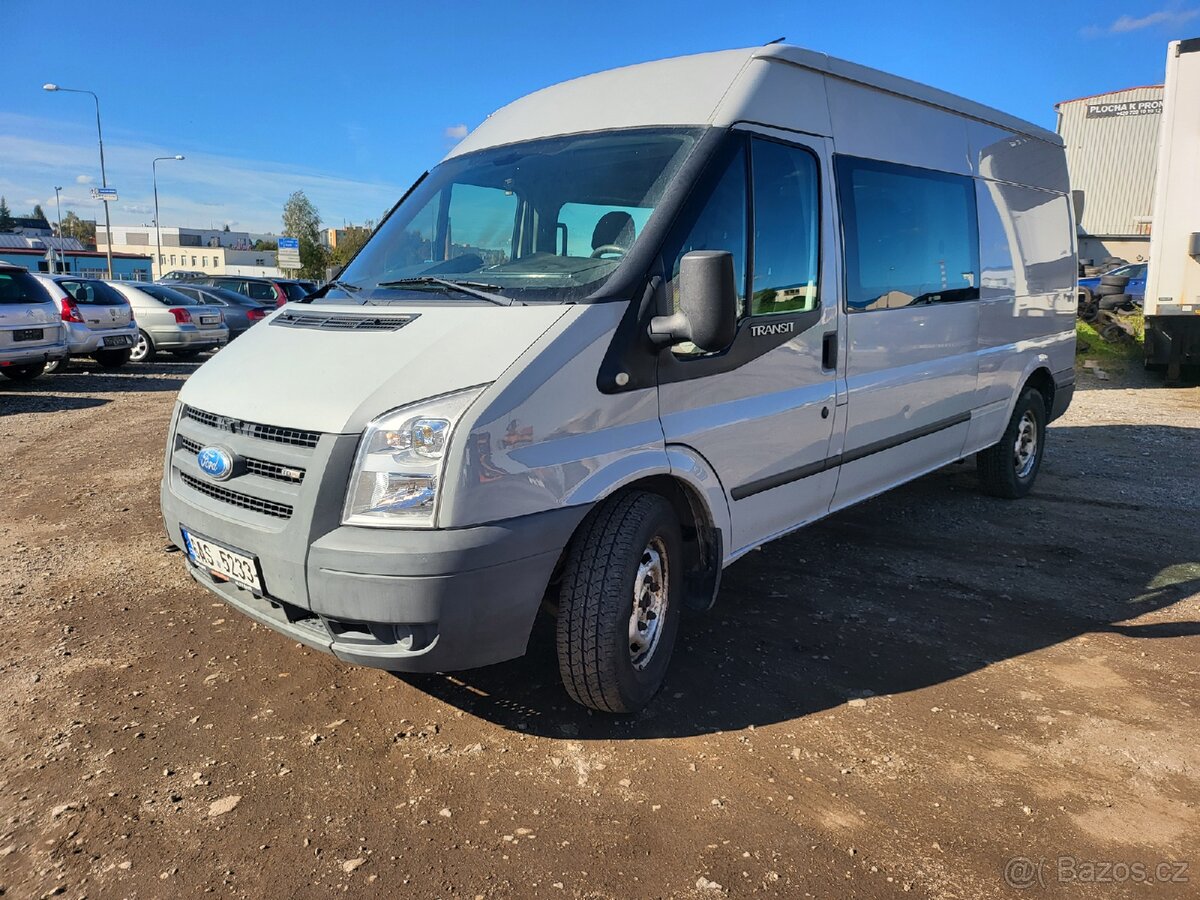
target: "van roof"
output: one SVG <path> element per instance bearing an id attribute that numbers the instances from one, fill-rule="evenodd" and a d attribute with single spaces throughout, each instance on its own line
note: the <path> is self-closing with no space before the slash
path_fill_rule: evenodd
<path id="1" fill-rule="evenodd" d="M 1062 139 L 1053 132 L 1009 114 L 941 90 L 862 65 L 791 45 L 771 45 L 682 56 L 613 69 L 559 83 L 522 97 L 494 112 L 448 154 L 448 158 L 484 148 L 555 135 L 640 126 L 731 125 L 743 118 L 739 114 L 754 91 L 754 79 L 747 71 L 754 60 L 796 67 L 914 101 L 1059 146 Z"/>

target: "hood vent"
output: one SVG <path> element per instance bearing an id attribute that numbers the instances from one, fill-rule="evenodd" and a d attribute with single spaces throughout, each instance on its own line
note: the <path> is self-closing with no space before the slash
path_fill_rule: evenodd
<path id="1" fill-rule="evenodd" d="M 272 319 L 270 324 L 276 326 L 341 331 L 395 331 L 412 322 L 419 315 L 415 314 L 401 315 L 383 315 L 285 311 Z"/>

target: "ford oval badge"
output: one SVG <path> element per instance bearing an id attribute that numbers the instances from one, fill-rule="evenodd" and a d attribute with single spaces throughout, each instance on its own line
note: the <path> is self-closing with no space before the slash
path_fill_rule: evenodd
<path id="1" fill-rule="evenodd" d="M 232 455 L 222 448 L 209 446 L 201 449 L 197 454 L 197 463 L 201 471 L 215 480 L 227 480 L 231 475 L 234 469 Z"/>

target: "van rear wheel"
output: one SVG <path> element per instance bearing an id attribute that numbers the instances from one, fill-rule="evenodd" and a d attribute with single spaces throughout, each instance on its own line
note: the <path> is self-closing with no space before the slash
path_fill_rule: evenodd
<path id="1" fill-rule="evenodd" d="M 1028 387 L 1020 396 L 1004 434 L 997 444 L 977 454 L 977 471 L 983 491 L 993 496 L 1011 499 L 1021 498 L 1030 492 L 1039 470 L 1044 452 L 1047 417 L 1045 400 L 1038 389 Z"/>
<path id="2" fill-rule="evenodd" d="M 600 505 L 577 532 L 568 551 L 560 589 L 557 641 L 560 674 L 569 695 L 582 705 L 605 712 L 632 713 L 646 705 L 662 685 L 678 631 L 683 573 L 680 527 L 671 504 L 659 495 L 637 491 L 614 497 Z"/>

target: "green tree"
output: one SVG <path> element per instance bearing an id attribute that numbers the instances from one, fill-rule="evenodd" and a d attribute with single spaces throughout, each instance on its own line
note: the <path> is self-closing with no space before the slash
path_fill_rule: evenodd
<path id="1" fill-rule="evenodd" d="M 14 224 L 9 207 L 4 196 L 0 196 L 0 233 L 12 232 Z"/>
<path id="2" fill-rule="evenodd" d="M 94 246 L 96 242 L 96 227 L 94 222 L 82 220 L 72 209 L 63 217 L 62 226 L 62 237 L 77 238 L 86 246 Z"/>
<path id="3" fill-rule="evenodd" d="M 332 264 L 338 267 L 345 266 L 367 241 L 374 230 L 374 222 L 368 221 L 364 226 L 351 225 L 346 228 L 343 236 L 338 239 L 336 247 L 332 250 L 331 259 Z"/>
<path id="4" fill-rule="evenodd" d="M 320 214 L 315 206 L 302 191 L 297 191 L 290 196 L 284 207 L 282 217 L 283 235 L 298 239 L 301 264 L 300 276 L 311 279 L 323 279 L 329 260 L 328 251 L 319 240 Z"/>
<path id="5" fill-rule="evenodd" d="M 32 213 L 32 217 L 40 220 L 48 221 L 48 218 L 45 214 L 40 204 L 35 204 Z"/>
<path id="6" fill-rule="evenodd" d="M 257 239 L 252 246 L 252 249 L 256 251 L 277 251 L 278 247 L 276 241 L 269 241 L 261 239 Z"/>

